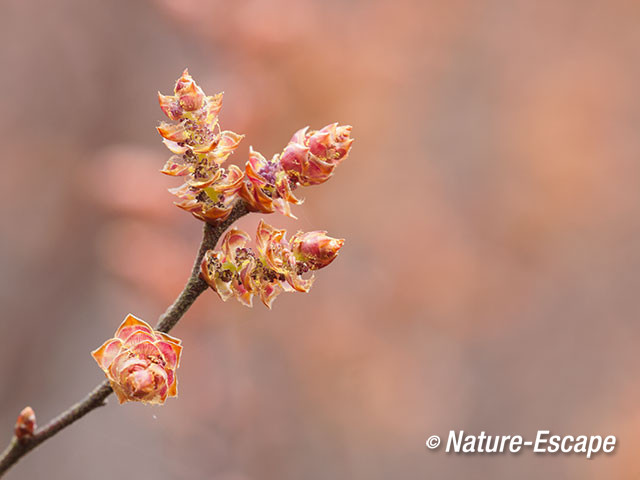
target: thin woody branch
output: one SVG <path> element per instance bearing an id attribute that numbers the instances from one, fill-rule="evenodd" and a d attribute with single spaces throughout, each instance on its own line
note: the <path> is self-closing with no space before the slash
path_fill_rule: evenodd
<path id="1" fill-rule="evenodd" d="M 105 380 L 93 389 L 85 398 L 62 413 L 32 435 L 24 436 L 19 439 L 15 434 L 10 443 L 0 456 L 0 477 L 26 454 L 45 441 L 98 407 L 106 405 L 106 398 L 114 392 L 109 382 Z M 207 289 L 208 285 L 199 276 L 201 261 L 207 250 L 213 249 L 224 232 L 238 219 L 248 213 L 248 209 L 243 201 L 236 201 L 229 217 L 218 225 L 214 226 L 204 223 L 203 238 L 198 251 L 191 274 L 184 288 L 175 301 L 159 319 L 156 330 L 163 332 L 169 332 L 185 314 L 201 293 Z"/>
<path id="2" fill-rule="evenodd" d="M 158 331 L 167 333 L 172 329 L 199 295 L 206 290 L 208 286 L 206 282 L 200 278 L 200 266 L 203 258 L 206 252 L 214 248 L 220 238 L 224 233 L 236 220 L 249 213 L 245 202 L 240 200 L 236 202 L 228 218 L 218 225 L 214 226 L 205 223 L 203 238 L 193 266 L 191 275 L 184 288 L 178 297 L 174 302 L 160 318 L 158 323 L 155 328 Z"/>
<path id="3" fill-rule="evenodd" d="M 224 300 L 233 296 L 249 307 L 254 294 L 258 296 L 269 309 L 274 298 L 282 291 L 308 292 L 313 278 L 302 278 L 303 274 L 324 267 L 333 261 L 344 240 L 328 237 L 324 231 L 298 232 L 288 241 L 283 231 L 261 222 L 256 235 L 257 254 L 244 246 L 250 236 L 235 229 L 223 239 L 220 251 L 213 251 L 223 234 L 236 220 L 250 212 L 272 213 L 276 211 L 294 218 L 290 205 L 303 203 L 292 192 L 298 188 L 322 184 L 332 177 L 335 169 L 347 156 L 353 142 L 350 126 L 333 123 L 318 130 L 300 129 L 295 133 L 282 152 L 268 159 L 251 149 L 244 171 L 234 165 L 224 168 L 223 164 L 236 149 L 244 136 L 220 128 L 218 114 L 222 105 L 222 93 L 207 97 L 186 70 L 175 84 L 173 96 L 158 95 L 160 107 L 172 123 L 161 122 L 157 129 L 172 154 L 161 171 L 165 174 L 183 178 L 185 184 L 169 190 L 178 198 L 176 205 L 205 222 L 203 236 L 190 276 L 181 293 L 160 318 L 155 329 L 130 313 L 111 339 L 91 353 L 108 378 L 84 398 L 40 429 L 35 431 L 35 417 L 30 407 L 22 411 L 14 437 L 0 457 L 0 476 L 32 449 L 96 408 L 105 405 L 107 396 L 115 392 L 120 402 L 139 401 L 150 404 L 163 404 L 166 398 L 177 394 L 175 373 L 182 349 L 179 339 L 166 335 L 184 315 L 200 294 L 210 287 Z"/>

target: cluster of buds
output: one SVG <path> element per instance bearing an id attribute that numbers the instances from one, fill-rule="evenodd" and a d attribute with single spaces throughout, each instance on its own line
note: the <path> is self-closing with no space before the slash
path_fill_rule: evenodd
<path id="1" fill-rule="evenodd" d="M 33 437 L 36 427 L 36 419 L 34 411 L 30 406 L 26 406 L 20 413 L 15 424 L 14 433 L 16 437 L 19 441 L 24 441 L 32 437 Z"/>
<path id="2" fill-rule="evenodd" d="M 295 133 L 283 152 L 268 160 L 252 148 L 244 172 L 232 164 L 227 170 L 221 166 L 238 146 L 244 136 L 230 131 L 221 131 L 218 121 L 218 115 L 222 105 L 222 93 L 207 97 L 186 70 L 176 82 L 173 96 L 158 95 L 161 109 L 175 124 L 163 122 L 157 129 L 164 139 L 164 143 L 174 155 L 167 162 L 161 171 L 167 175 L 187 177 L 184 185 L 169 190 L 180 199 L 176 205 L 204 221 L 213 224 L 223 221 L 229 216 L 234 202 L 238 196 L 245 200 L 250 210 L 266 213 L 277 211 L 294 218 L 289 203 L 298 204 L 302 202 L 292 194 L 298 186 L 309 186 L 323 183 L 331 177 L 335 168 L 347 156 L 353 141 L 350 137 L 351 127 L 331 124 L 317 131 L 308 131 L 307 127 Z"/>
<path id="3" fill-rule="evenodd" d="M 221 131 L 218 121 L 218 115 L 222 105 L 222 93 L 207 97 L 186 70 L 176 82 L 173 96 L 158 95 L 161 108 L 170 119 L 179 122 L 175 124 L 163 123 L 157 128 L 165 144 L 174 155 L 167 162 L 161 171 L 167 175 L 187 177 L 182 186 L 169 190 L 180 199 L 175 204 L 203 221 L 214 223 L 225 219 L 230 214 L 233 202 L 242 185 L 244 175 L 240 169 L 233 165 L 226 169 L 221 166 L 238 146 L 243 136 L 230 131 Z"/>
<path id="4" fill-rule="evenodd" d="M 220 250 L 216 251 L 210 250 L 205 253 L 201 266 L 201 278 L 225 301 L 235 296 L 240 302 L 248 306 L 252 306 L 253 295 L 257 295 L 269 309 L 275 298 L 284 291 L 293 291 L 308 292 L 315 277 L 304 278 L 306 273 L 328 266 L 336 257 L 345 240 L 328 237 L 324 231 L 298 232 L 290 240 L 286 240 L 286 231 L 276 229 L 260 220 L 256 236 L 257 254 L 247 247 L 251 237 L 246 233 L 237 229 L 230 230 L 223 239 Z"/>
<path id="5" fill-rule="evenodd" d="M 326 182 L 332 175 L 338 164 L 347 157 L 353 141 L 350 137 L 351 126 L 339 126 L 336 122 L 317 131 L 308 131 L 308 126 L 295 133 L 281 154 L 273 156 L 269 161 L 261 154 L 251 148 L 248 162 L 245 167 L 247 180 L 243 184 L 240 195 L 247 203 L 251 210 L 266 213 L 277 211 L 293 218 L 289 203 L 300 204 L 300 200 L 293 195 L 293 191 L 299 186 L 317 185 Z"/>
<path id="6" fill-rule="evenodd" d="M 154 331 L 150 325 L 130 314 L 125 319 L 116 332 L 114 338 L 107 341 L 99 348 L 91 353 L 93 357 L 104 372 L 121 404 L 128 401 L 138 401 L 149 404 L 163 404 L 167 397 L 177 396 L 177 383 L 175 371 L 178 367 L 182 348 L 181 341 L 164 333 Z"/>

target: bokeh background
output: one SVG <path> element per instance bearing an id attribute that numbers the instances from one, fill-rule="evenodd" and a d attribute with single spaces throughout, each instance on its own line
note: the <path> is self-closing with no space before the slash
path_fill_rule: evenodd
<path id="1" fill-rule="evenodd" d="M 209 94 L 225 90 L 222 126 L 248 135 L 230 161 L 243 165 L 250 144 L 268 156 L 281 150 L 295 129 L 338 121 L 355 125 L 353 153 L 326 185 L 303 190 L 298 223 L 273 214 L 267 221 L 291 229 L 323 229 L 348 240 L 338 260 L 320 274 L 311 294 L 281 295 L 272 311 L 221 302 L 213 292 L 204 295 L 173 332 L 186 344 L 180 373 L 180 398 L 157 408 L 109 403 L 34 451 L 6 476 L 11 480 L 49 478 L 102 479 L 125 478 L 237 480 L 487 478 L 640 478 L 639 296 L 640 248 L 640 8 L 635 1 L 339 1 L 299 0 L 183 1 L 3 0 L 0 18 L 1 105 L 0 246 L 0 437 L 8 442 L 17 412 L 29 403 L 42 424 L 80 398 L 103 377 L 88 353 L 106 339 L 129 311 L 154 323 L 187 280 L 202 225 L 174 206 L 166 189 L 180 182 L 157 173 L 168 156 L 154 128 L 161 117 L 155 91 L 169 92 L 185 66 Z M 589 461 L 578 455 L 450 455 L 425 449 L 425 438 L 453 429 L 533 437 L 539 428 L 562 434 L 617 435 L 617 451 Z M 243 218 L 239 226 L 252 231 L 260 215 Z"/>

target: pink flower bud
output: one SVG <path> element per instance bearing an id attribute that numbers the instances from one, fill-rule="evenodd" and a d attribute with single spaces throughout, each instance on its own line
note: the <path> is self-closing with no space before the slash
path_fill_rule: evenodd
<path id="1" fill-rule="evenodd" d="M 250 236 L 241 230 L 233 229 L 223 238 L 220 250 L 210 250 L 205 253 L 201 266 L 201 278 L 225 301 L 233 296 L 247 306 L 252 306 L 252 298 L 256 294 L 266 306 L 270 309 L 275 298 L 284 291 L 293 291 L 308 292 L 314 280 L 313 276 L 304 279 L 306 272 L 323 268 L 334 260 L 344 241 L 329 237 L 323 232 L 297 233 L 289 243 L 286 238 L 286 231 L 276 229 L 261 220 L 256 233 L 257 254 L 246 246 L 250 240 Z"/>
<path id="2" fill-rule="evenodd" d="M 337 165 L 347 156 L 353 141 L 350 137 L 351 127 L 331 124 L 318 131 L 309 132 L 307 127 L 296 132 L 281 154 L 269 160 L 251 148 L 249 159 L 245 167 L 247 182 L 243 185 L 240 195 L 247 203 L 252 211 L 270 213 L 276 210 L 295 219 L 289 204 L 299 204 L 303 202 L 293 195 L 293 190 L 299 186 L 309 186 L 323 183 L 331 177 Z"/>
<path id="3" fill-rule="evenodd" d="M 285 151 L 293 145 L 307 146 L 309 154 L 301 157 L 299 164 L 287 171 L 296 178 L 299 184 L 304 186 L 315 185 L 323 183 L 331 177 L 336 166 L 347 156 L 353 142 L 350 136 L 352 126 L 340 126 L 336 123 L 325 126 L 316 132 L 308 132 L 304 129 L 295 133 Z"/>
<path id="4" fill-rule="evenodd" d="M 241 170 L 234 166 L 225 171 L 221 166 L 236 149 L 244 136 L 230 131 L 221 131 L 218 122 L 218 114 L 222 105 L 222 94 L 207 97 L 186 70 L 176 82 L 173 96 L 158 95 L 161 108 L 169 118 L 180 122 L 176 124 L 162 123 L 157 128 L 167 148 L 174 154 L 166 163 L 161 172 L 173 176 L 185 176 L 186 184 L 170 191 L 179 198 L 177 206 L 191 213 L 197 218 L 215 225 L 229 216 L 233 202 L 242 186 L 244 174 Z"/>
<path id="5" fill-rule="evenodd" d="M 36 424 L 36 419 L 34 411 L 30 406 L 26 406 L 20 413 L 17 419 L 14 430 L 15 435 L 19 441 L 28 439 L 28 438 L 32 437 L 37 427 Z"/>
<path id="6" fill-rule="evenodd" d="M 336 123 L 325 126 L 321 130 L 308 134 L 305 142 L 309 147 L 312 154 L 325 161 L 335 162 L 342 160 L 349 150 L 353 141 L 350 137 L 351 126 L 340 126 Z"/>
<path id="7" fill-rule="evenodd" d="M 181 77 L 177 81 L 175 87 L 175 93 L 179 100 L 180 106 L 186 111 L 190 112 L 201 108 L 205 99 L 205 96 L 202 90 L 195 82 L 188 72 L 188 69 L 185 69 Z"/>
<path id="8" fill-rule="evenodd" d="M 299 232 L 291 238 L 291 242 L 292 250 L 297 259 L 309 265 L 310 269 L 317 269 L 322 268 L 330 264 L 337 256 L 339 251 L 344 243 L 344 239 L 337 239 L 330 237 L 323 231 L 314 231 L 306 233 Z"/>
<path id="9" fill-rule="evenodd" d="M 114 337 L 92 352 L 93 357 L 104 372 L 121 404 L 130 401 L 138 401 L 149 404 L 163 404 L 167 397 L 177 396 L 177 383 L 175 372 L 179 364 L 182 348 L 181 341 L 164 333 L 155 331 L 145 322 L 129 314 L 117 330 Z"/>

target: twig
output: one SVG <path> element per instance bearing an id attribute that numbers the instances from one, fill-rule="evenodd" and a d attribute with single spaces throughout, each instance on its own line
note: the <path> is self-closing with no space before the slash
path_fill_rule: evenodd
<path id="1" fill-rule="evenodd" d="M 69 408 L 37 431 L 31 436 L 19 439 L 14 435 L 8 446 L 0 456 L 0 477 L 21 458 L 43 442 L 96 408 L 106 405 L 106 399 L 113 392 L 108 380 L 105 380 L 91 391 L 84 399 Z M 237 201 L 229 217 L 217 226 L 212 226 L 205 223 L 203 231 L 203 238 L 196 257 L 191 274 L 184 288 L 175 301 L 159 319 L 156 330 L 167 333 L 175 326 L 201 293 L 207 289 L 207 284 L 199 278 L 200 264 L 206 251 L 214 248 L 222 234 L 238 219 L 249 212 L 244 201 Z"/>
<path id="2" fill-rule="evenodd" d="M 240 200 L 235 205 L 229 217 L 223 222 L 216 226 L 211 226 L 205 223 L 203 239 L 194 263 L 191 275 L 180 295 L 161 317 L 155 328 L 156 330 L 167 333 L 172 329 L 200 294 L 207 289 L 208 285 L 199 276 L 201 262 L 207 250 L 214 249 L 217 242 L 224 232 L 238 219 L 249 212 L 244 201 Z"/>

